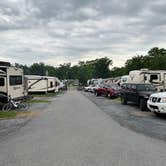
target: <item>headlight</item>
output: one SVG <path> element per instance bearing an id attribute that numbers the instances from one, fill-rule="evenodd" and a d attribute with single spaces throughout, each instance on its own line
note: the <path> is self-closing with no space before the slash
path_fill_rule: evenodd
<path id="1" fill-rule="evenodd" d="M 161 98 L 161 102 L 160 100 L 161 103 L 166 103 L 166 98 Z"/>

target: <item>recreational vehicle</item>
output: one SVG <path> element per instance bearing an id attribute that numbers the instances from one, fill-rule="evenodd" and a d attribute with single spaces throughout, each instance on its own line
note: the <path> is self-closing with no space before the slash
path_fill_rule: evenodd
<path id="1" fill-rule="evenodd" d="M 166 89 L 166 70 L 154 70 L 142 69 L 140 70 L 135 70 L 130 72 L 129 74 L 129 78 L 128 82 L 133 83 L 150 83 L 154 85 L 157 89 L 159 91 L 165 91 Z"/>
<path id="2" fill-rule="evenodd" d="M 25 86 L 23 70 L 20 68 L 14 67 L 9 64 L 11 63 L 4 62 L 0 62 L 0 100 L 5 103 L 9 95 L 12 99 L 20 99 L 26 96 L 27 92 L 26 94 Z"/>
<path id="3" fill-rule="evenodd" d="M 97 85 L 102 83 L 103 79 L 101 78 L 97 78 L 99 79 L 91 79 L 87 81 L 87 85 Z"/>
<path id="4" fill-rule="evenodd" d="M 101 85 L 102 84 L 110 84 L 114 83 L 114 78 L 106 78 L 102 79 Z"/>
<path id="5" fill-rule="evenodd" d="M 123 83 L 128 83 L 130 79 L 129 75 L 125 75 L 121 77 L 120 81 L 120 85 L 125 84 Z"/>
<path id="6" fill-rule="evenodd" d="M 55 81 L 55 92 L 58 92 L 60 88 L 61 81 L 56 77 L 54 77 Z"/>
<path id="7" fill-rule="evenodd" d="M 42 92 L 45 93 L 50 92 L 54 92 L 55 90 L 55 78 L 53 77 L 44 76 L 30 75 L 26 75 L 25 77 L 27 78 L 28 86 L 28 92 L 33 93 L 38 93 Z"/>

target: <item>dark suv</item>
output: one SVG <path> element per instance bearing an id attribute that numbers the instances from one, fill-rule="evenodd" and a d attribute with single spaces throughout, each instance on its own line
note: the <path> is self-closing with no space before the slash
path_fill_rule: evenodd
<path id="1" fill-rule="evenodd" d="M 151 94 L 155 93 L 156 92 L 156 88 L 153 85 L 149 84 L 141 84 L 131 83 L 127 83 L 122 85 L 121 96 L 121 103 L 125 105 L 129 102 L 128 101 L 134 102 L 139 105 L 139 106 L 142 111 L 147 110 L 147 101 Z"/>

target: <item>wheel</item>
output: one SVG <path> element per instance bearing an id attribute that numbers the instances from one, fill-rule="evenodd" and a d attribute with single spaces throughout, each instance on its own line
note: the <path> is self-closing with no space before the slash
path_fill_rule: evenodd
<path id="1" fill-rule="evenodd" d="M 121 96 L 121 104 L 126 105 L 127 105 L 127 99 L 125 97 Z"/>
<path id="2" fill-rule="evenodd" d="M 107 93 L 107 97 L 110 98 L 111 98 L 111 94 L 109 93 Z"/>
<path id="3" fill-rule="evenodd" d="M 99 96 L 99 94 L 96 90 L 95 92 L 95 96 Z"/>
<path id="4" fill-rule="evenodd" d="M 18 106 L 18 110 L 21 111 L 27 111 L 29 107 L 29 104 L 25 103 L 20 103 Z"/>
<path id="5" fill-rule="evenodd" d="M 3 112 L 7 112 L 11 110 L 12 108 L 12 104 L 10 103 L 6 103 L 8 104 L 3 105 L 2 110 Z"/>
<path id="6" fill-rule="evenodd" d="M 144 99 L 140 99 L 140 103 L 139 106 L 141 110 L 142 111 L 146 111 L 147 107 L 146 105 L 146 101 Z"/>

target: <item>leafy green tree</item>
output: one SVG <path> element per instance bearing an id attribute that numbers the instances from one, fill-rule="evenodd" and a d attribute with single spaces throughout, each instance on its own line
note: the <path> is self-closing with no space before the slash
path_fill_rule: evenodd
<path id="1" fill-rule="evenodd" d="M 46 71 L 47 71 L 46 67 L 44 63 L 34 63 L 31 67 L 30 65 L 30 70 L 32 75 L 39 75 L 43 76 L 46 75 Z"/>
<path id="2" fill-rule="evenodd" d="M 95 73 L 97 78 L 106 78 L 110 77 L 110 69 L 109 68 L 111 64 L 112 66 L 113 61 L 106 57 L 104 58 L 96 59 L 94 63 L 95 67 Z"/>

